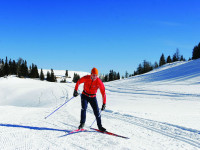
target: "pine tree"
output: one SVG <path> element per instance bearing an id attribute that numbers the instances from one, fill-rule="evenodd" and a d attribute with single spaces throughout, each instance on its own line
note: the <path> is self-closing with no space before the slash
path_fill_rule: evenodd
<path id="1" fill-rule="evenodd" d="M 167 63 L 171 63 L 172 61 L 170 55 L 167 57 Z"/>
<path id="2" fill-rule="evenodd" d="M 114 77 L 113 70 L 110 70 L 109 77 L 109 81 L 113 81 L 114 79 Z"/>
<path id="3" fill-rule="evenodd" d="M 173 56 L 173 62 L 179 61 L 180 60 L 180 56 L 179 49 L 177 49 Z"/>
<path id="4" fill-rule="evenodd" d="M 34 78 L 34 64 L 31 64 L 33 65 L 29 67 L 29 76 L 30 78 Z"/>
<path id="5" fill-rule="evenodd" d="M 113 74 L 114 80 L 117 80 L 117 74 L 114 70 Z"/>
<path id="6" fill-rule="evenodd" d="M 41 68 L 40 76 L 40 80 L 44 81 L 42 80 L 44 80 L 44 74 L 42 69 Z"/>
<path id="7" fill-rule="evenodd" d="M 30 65 L 30 69 L 29 73 L 30 71 L 29 76 L 31 78 L 39 78 L 39 75 L 37 65 L 34 65 L 33 62 L 31 67 Z"/>
<path id="8" fill-rule="evenodd" d="M 194 47 L 192 55 L 192 59 L 196 59 L 200 58 L 200 42 L 198 45 Z"/>
<path id="9" fill-rule="evenodd" d="M 141 64 L 140 63 L 137 69 L 137 73 L 138 75 L 143 73 L 143 69 Z"/>
<path id="10" fill-rule="evenodd" d="M 21 76 L 26 77 L 28 77 L 28 71 L 27 62 L 23 60 L 23 61 L 20 67 Z"/>
<path id="11" fill-rule="evenodd" d="M 175 62 L 177 61 L 176 55 L 174 53 L 172 61 Z"/>
<path id="12" fill-rule="evenodd" d="M 11 58 L 9 62 L 10 70 L 10 74 L 15 75 L 17 74 L 17 66 L 14 60 L 12 61 L 11 62 Z"/>
<path id="13" fill-rule="evenodd" d="M 39 74 L 38 69 L 36 64 L 35 66 L 35 78 L 39 78 Z"/>
<path id="14" fill-rule="evenodd" d="M 8 60 L 6 56 L 6 59 L 5 64 L 3 68 L 4 75 L 7 75 L 7 77 L 10 73 L 10 69 L 8 64 Z"/>
<path id="15" fill-rule="evenodd" d="M 150 62 L 147 62 L 145 59 L 143 62 L 143 72 L 141 73 L 145 73 L 151 71 L 153 68 Z"/>
<path id="16" fill-rule="evenodd" d="M 16 60 L 13 60 L 12 65 L 13 74 L 16 75 L 17 75 L 17 65 L 15 61 Z"/>
<path id="17" fill-rule="evenodd" d="M 185 61 L 185 57 L 184 59 L 183 55 L 181 55 L 180 60 L 181 61 Z"/>
<path id="18" fill-rule="evenodd" d="M 159 65 L 160 66 L 164 65 L 165 63 L 166 65 L 164 54 L 162 54 L 160 58 Z"/>
<path id="19" fill-rule="evenodd" d="M 75 73 L 74 72 L 73 82 L 75 83 L 80 79 L 80 75 L 79 75 Z"/>
<path id="20" fill-rule="evenodd" d="M 17 62 L 17 76 L 20 77 L 22 76 L 21 68 L 23 61 L 22 57 L 21 59 L 20 57 Z"/>
<path id="21" fill-rule="evenodd" d="M 54 72 L 52 68 L 51 70 L 50 81 L 52 82 L 56 82 L 56 75 L 55 77 Z"/>
<path id="22" fill-rule="evenodd" d="M 68 71 L 67 69 L 65 74 L 66 78 L 68 78 Z"/>
<path id="23" fill-rule="evenodd" d="M 158 68 L 159 66 L 157 62 L 154 63 L 154 68 Z"/>
<path id="24" fill-rule="evenodd" d="M 134 70 L 134 76 L 138 75 L 136 70 L 135 72 Z"/>
<path id="25" fill-rule="evenodd" d="M 10 58 L 9 62 L 10 74 L 13 75 L 13 71 L 12 62 Z"/>
<path id="26" fill-rule="evenodd" d="M 105 76 L 105 82 L 108 82 L 109 81 L 109 77 L 107 73 Z"/>
<path id="27" fill-rule="evenodd" d="M 50 81 L 51 77 L 50 73 L 51 72 L 47 71 L 47 76 L 46 80 L 49 81 Z"/>

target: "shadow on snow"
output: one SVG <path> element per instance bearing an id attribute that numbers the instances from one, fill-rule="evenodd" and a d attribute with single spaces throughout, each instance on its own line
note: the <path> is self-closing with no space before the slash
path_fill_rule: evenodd
<path id="1" fill-rule="evenodd" d="M 10 124 L 0 124 L 0 126 L 9 127 L 17 128 L 21 128 L 33 130 L 48 130 L 46 131 L 50 130 L 48 131 L 53 131 L 68 132 L 72 132 L 69 130 L 65 130 L 52 128 L 42 127 L 27 126 L 22 125 Z"/>
<path id="2" fill-rule="evenodd" d="M 53 131 L 66 132 L 67 134 L 60 136 L 59 135 L 59 139 L 60 137 L 64 137 L 69 135 L 76 134 L 82 132 L 93 132 L 95 131 L 90 131 L 86 130 L 82 131 L 72 132 L 74 130 L 65 130 L 52 128 L 42 127 L 27 126 L 23 125 L 9 124 L 0 124 L 0 126 L 5 127 L 20 128 L 34 130 L 40 130 Z"/>

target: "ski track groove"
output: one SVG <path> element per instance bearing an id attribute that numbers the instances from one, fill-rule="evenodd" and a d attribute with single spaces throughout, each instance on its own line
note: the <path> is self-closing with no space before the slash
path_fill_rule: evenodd
<path id="1" fill-rule="evenodd" d="M 64 87 L 60 85 L 58 85 L 62 91 L 63 95 L 61 98 L 69 99 L 69 94 L 67 93 L 69 93 L 66 87 Z"/>
<path id="2" fill-rule="evenodd" d="M 116 113 L 110 110 L 105 110 L 103 114 L 101 115 L 107 118 L 117 119 L 123 121 L 152 131 L 180 141 L 184 142 L 198 148 L 200 148 L 200 131 L 196 131 L 195 129 L 193 132 L 191 128 L 191 131 L 186 129 L 186 128 L 173 125 L 165 123 L 147 119 L 137 117 L 129 115 L 124 114 Z M 93 111 L 89 109 L 88 110 L 89 113 L 93 113 Z"/>
<path id="3" fill-rule="evenodd" d="M 132 95 L 137 95 L 135 94 L 140 95 L 155 96 L 160 95 L 158 96 L 171 97 L 200 97 L 200 95 L 198 94 L 193 94 L 181 93 L 169 92 L 154 90 L 134 90 L 133 92 L 133 89 L 116 88 L 114 88 L 110 89 L 108 88 L 105 90 L 113 93 L 129 94 Z"/>

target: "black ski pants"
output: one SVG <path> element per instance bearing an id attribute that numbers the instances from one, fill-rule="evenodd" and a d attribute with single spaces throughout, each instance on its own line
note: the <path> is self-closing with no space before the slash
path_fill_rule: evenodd
<path id="1" fill-rule="evenodd" d="M 81 96 L 81 107 L 82 105 L 81 114 L 81 119 L 80 123 L 85 123 L 86 119 L 86 112 L 88 104 L 88 102 L 89 102 L 93 110 L 94 114 L 96 118 L 98 127 L 101 127 L 102 126 L 101 121 L 101 117 L 99 111 L 98 103 L 96 97 L 89 97 L 83 94 Z"/>

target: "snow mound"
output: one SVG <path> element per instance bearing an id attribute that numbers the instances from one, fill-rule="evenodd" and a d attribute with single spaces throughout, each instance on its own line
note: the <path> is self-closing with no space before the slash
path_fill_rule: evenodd
<path id="1" fill-rule="evenodd" d="M 66 99 L 68 95 L 68 91 L 67 91 L 61 87 L 60 87 L 58 83 L 54 83 L 32 79 L 23 79 L 11 76 L 10 76 L 6 78 L 0 78 L 0 92 L 1 90 L 0 99 L 0 105 L 10 105 L 14 106 L 31 107 L 37 107 L 48 106 L 57 103 L 62 102 Z M 60 94 L 60 97 L 56 96 Z"/>

